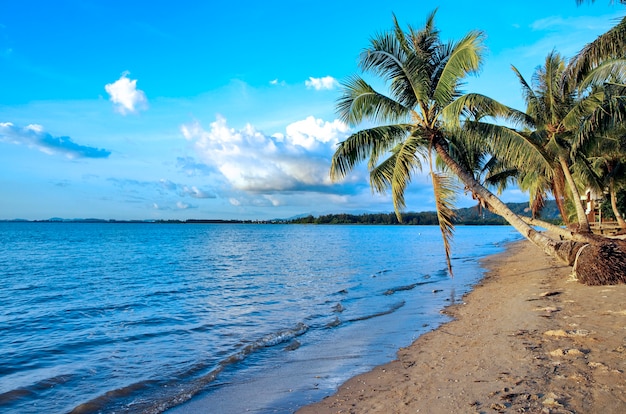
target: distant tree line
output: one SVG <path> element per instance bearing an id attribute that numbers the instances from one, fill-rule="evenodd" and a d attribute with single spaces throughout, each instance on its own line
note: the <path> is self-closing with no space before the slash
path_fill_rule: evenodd
<path id="1" fill-rule="evenodd" d="M 284 221 L 290 224 L 365 224 L 388 225 L 438 225 L 437 213 L 433 211 L 425 212 L 406 212 L 402 214 L 402 223 L 399 222 L 394 212 L 386 213 L 344 214 L 331 214 L 316 216 L 310 215 Z M 499 216 L 486 210 L 481 210 L 475 207 L 455 209 L 455 223 L 461 225 L 504 225 L 509 224 Z M 540 216 L 544 220 L 557 224 L 561 224 L 558 208 L 553 200 L 548 200 Z M 508 203 L 509 208 L 517 214 L 529 216 L 530 210 L 527 203 Z"/>

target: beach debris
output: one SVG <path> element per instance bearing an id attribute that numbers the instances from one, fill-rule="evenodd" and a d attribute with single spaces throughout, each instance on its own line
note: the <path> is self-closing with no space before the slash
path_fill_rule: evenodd
<path id="1" fill-rule="evenodd" d="M 537 311 L 541 311 L 545 312 L 549 314 L 560 311 L 561 309 L 556 307 L 550 306 L 546 306 L 548 307 L 538 308 L 534 310 Z"/>
<path id="2" fill-rule="evenodd" d="M 557 291 L 547 291 L 549 292 L 544 292 L 539 295 L 541 297 L 549 297 L 561 294 L 563 292 Z"/>

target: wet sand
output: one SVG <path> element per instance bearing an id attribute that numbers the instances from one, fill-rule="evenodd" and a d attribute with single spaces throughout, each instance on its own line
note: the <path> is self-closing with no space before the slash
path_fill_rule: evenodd
<path id="1" fill-rule="evenodd" d="M 487 258 L 482 264 L 489 270 L 482 282 L 458 304 L 445 310 L 454 320 L 421 337 L 410 346 L 399 351 L 395 360 L 349 380 L 334 394 L 315 404 L 300 409 L 297 413 L 521 413 L 626 413 L 626 285 L 589 287 L 572 280 L 570 267 L 560 265 L 527 241 L 520 241 L 509 246 L 505 253 Z"/>

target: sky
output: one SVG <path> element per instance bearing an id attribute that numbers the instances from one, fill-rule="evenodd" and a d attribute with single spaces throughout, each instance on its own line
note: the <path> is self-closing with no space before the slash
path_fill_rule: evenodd
<path id="1" fill-rule="evenodd" d="M 222 1 L 0 0 L 0 219 L 96 218 L 107 219 L 220 219 L 265 220 L 308 214 L 392 212 L 391 196 L 371 193 L 366 169 L 359 167 L 341 182 L 330 182 L 328 166 L 337 144 L 356 131 L 339 120 L 335 108 L 342 82 L 358 72 L 358 56 L 372 36 L 392 28 L 394 13 L 402 26 L 421 27 L 430 12 L 437 8 L 436 23 L 444 40 L 457 40 L 470 30 L 483 30 L 487 52 L 480 75 L 467 80 L 464 91 L 483 93 L 517 109 L 524 109 L 519 83 L 510 66 L 515 65 L 528 80 L 553 49 L 569 58 L 626 15 L 626 7 L 606 0 L 577 6 L 575 0 L 529 1 L 343 1 Z M 415 176 L 406 193 L 407 211 L 434 210 L 432 188 L 426 174 Z M 513 188 L 502 195 L 504 201 L 528 201 L 526 195 Z M 473 206 L 472 198 L 460 194 L 458 206 Z"/>

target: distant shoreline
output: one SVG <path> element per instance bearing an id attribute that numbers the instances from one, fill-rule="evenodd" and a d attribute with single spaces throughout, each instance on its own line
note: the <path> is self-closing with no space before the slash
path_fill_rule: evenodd
<path id="1" fill-rule="evenodd" d="M 289 224 L 312 225 L 378 225 L 401 226 L 434 226 L 438 223 L 391 223 L 375 222 L 371 223 L 363 222 L 335 222 L 313 223 L 300 222 L 296 220 L 231 220 L 209 219 L 169 220 L 141 220 L 87 219 L 62 219 L 36 220 L 15 219 L 11 220 L 0 220 L 0 223 L 30 223 L 79 224 Z M 509 225 L 508 223 L 494 222 L 456 222 L 455 225 L 479 226 L 487 225 L 492 226 L 494 225 L 503 226 Z"/>
<path id="2" fill-rule="evenodd" d="M 117 219 L 83 218 L 65 218 L 53 217 L 48 219 L 34 220 L 17 218 L 13 219 L 1 219 L 0 222 L 75 223 L 100 223 L 129 224 L 145 223 L 150 224 L 328 224 L 333 225 L 340 224 L 387 225 L 438 225 L 437 213 L 433 211 L 425 211 L 421 212 L 403 212 L 402 217 L 402 222 L 399 222 L 395 213 L 368 213 L 356 214 L 346 213 L 324 214 L 315 216 L 311 214 L 304 214 L 287 218 L 261 219 L 204 219 L 200 218 L 192 219 L 141 219 L 137 220 Z M 455 209 L 456 215 L 455 225 L 509 225 L 506 221 L 495 214 L 485 210 L 480 210 L 474 207 Z M 549 200 L 544 208 L 541 219 L 556 224 L 560 224 L 560 216 L 553 200 Z M 508 207 L 518 215 L 529 216 L 528 203 L 507 203 Z"/>

